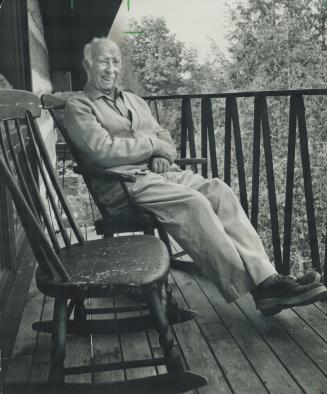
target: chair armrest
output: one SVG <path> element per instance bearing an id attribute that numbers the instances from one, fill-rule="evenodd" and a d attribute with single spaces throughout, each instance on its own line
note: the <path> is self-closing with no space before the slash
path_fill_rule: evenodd
<path id="1" fill-rule="evenodd" d="M 77 174 L 85 176 L 94 177 L 99 179 L 108 180 L 114 180 L 122 182 L 129 182 L 134 183 L 136 180 L 136 176 L 125 173 L 113 171 L 108 169 L 98 170 L 90 170 L 77 166 L 73 166 L 73 171 Z"/>
<path id="2" fill-rule="evenodd" d="M 207 163 L 207 159 L 205 158 L 182 158 L 178 159 L 175 159 L 174 163 L 178 165 L 188 165 L 201 164 L 205 164 Z"/>

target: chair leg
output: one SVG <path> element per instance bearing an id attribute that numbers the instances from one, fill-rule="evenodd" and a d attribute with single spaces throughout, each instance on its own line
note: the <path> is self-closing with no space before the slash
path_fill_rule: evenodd
<path id="1" fill-rule="evenodd" d="M 148 306 L 156 327 L 156 329 L 159 335 L 159 342 L 164 352 L 164 356 L 166 360 L 166 366 L 168 373 L 178 374 L 183 372 L 184 370 L 183 364 L 180 356 L 174 347 L 174 340 L 162 302 L 160 298 L 160 289 L 155 289 L 148 294 Z"/>
<path id="2" fill-rule="evenodd" d="M 54 309 L 53 314 L 53 325 L 52 340 L 51 361 L 51 365 L 48 379 L 49 383 L 64 383 L 65 379 L 64 368 L 65 350 L 65 346 L 67 323 L 67 303 L 66 299 L 55 299 Z"/>
<path id="3" fill-rule="evenodd" d="M 157 228 L 160 239 L 164 242 L 166 246 L 171 260 L 173 259 L 173 253 L 171 245 L 167 231 L 165 230 L 161 224 L 159 224 Z"/>

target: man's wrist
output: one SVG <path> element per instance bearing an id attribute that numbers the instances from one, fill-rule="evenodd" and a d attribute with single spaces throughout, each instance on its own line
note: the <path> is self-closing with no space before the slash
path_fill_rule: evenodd
<path id="1" fill-rule="evenodd" d="M 157 138 L 153 137 L 149 137 L 153 147 L 153 150 L 152 157 L 161 157 L 166 158 L 169 162 L 169 164 L 172 164 L 174 160 L 173 157 L 173 148 L 171 147 L 172 154 L 170 154 L 169 150 L 170 146 L 168 143 L 164 142 Z"/>

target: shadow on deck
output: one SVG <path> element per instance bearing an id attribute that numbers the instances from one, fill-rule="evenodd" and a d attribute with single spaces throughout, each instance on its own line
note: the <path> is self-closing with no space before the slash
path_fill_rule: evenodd
<path id="1" fill-rule="evenodd" d="M 314 305 L 286 310 L 273 318 L 264 318 L 254 307 L 254 303 L 249 295 L 244 297 L 238 303 L 227 304 L 213 284 L 196 273 L 190 274 L 172 269 L 170 280 L 174 285 L 173 289 L 175 297 L 181 305 L 186 305 L 197 311 L 197 319 L 175 325 L 173 329 L 175 337 L 187 367 L 206 376 L 209 381 L 209 385 L 198 390 L 199 393 L 311 393 L 327 393 L 327 303 L 318 303 Z M 33 278 L 27 297 L 20 326 L 9 362 L 5 379 L 5 383 L 37 383 L 46 382 L 49 366 L 49 356 L 51 345 L 50 335 L 32 331 L 31 325 L 34 321 L 51 319 L 52 299 L 43 297 L 37 289 Z M 104 363 L 141 358 L 155 358 L 161 355 L 157 335 L 153 330 L 145 333 L 131 333 L 119 335 L 68 336 L 66 344 L 66 366 Z M 134 379 L 164 373 L 165 367 L 148 367 L 135 369 L 70 376 L 66 378 L 66 382 L 75 383 L 100 383 Z M 132 300 L 119 298 L 114 300 L 90 300 L 88 305 L 96 306 L 126 305 L 131 304 Z M 114 390 L 118 394 L 123 392 Z"/>

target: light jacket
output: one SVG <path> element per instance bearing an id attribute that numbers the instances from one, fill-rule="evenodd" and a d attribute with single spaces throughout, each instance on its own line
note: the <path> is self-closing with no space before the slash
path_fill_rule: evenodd
<path id="1" fill-rule="evenodd" d="M 114 105 L 107 100 L 113 100 L 96 89 L 91 85 L 87 83 L 83 91 L 66 101 L 64 118 L 65 126 L 72 141 L 81 154 L 83 161 L 83 165 L 87 168 L 109 168 L 113 170 L 128 172 L 148 168 L 148 159 L 153 156 L 160 156 L 165 157 L 172 163 L 176 157 L 176 148 L 169 132 L 161 127 L 153 117 L 147 103 L 142 99 L 134 94 L 123 91 L 118 92 L 132 119 L 122 115 Z"/>

